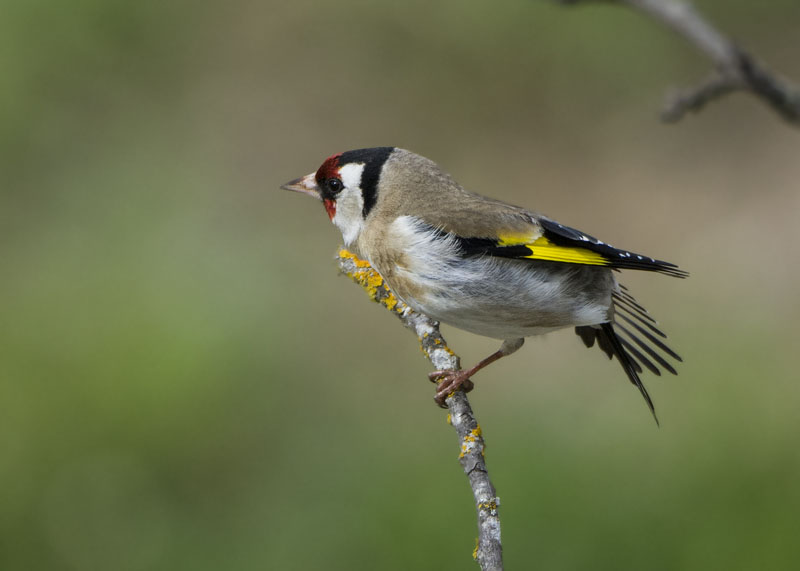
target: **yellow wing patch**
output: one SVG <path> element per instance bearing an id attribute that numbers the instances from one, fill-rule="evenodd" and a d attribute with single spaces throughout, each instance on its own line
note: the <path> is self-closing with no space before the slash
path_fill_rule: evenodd
<path id="1" fill-rule="evenodd" d="M 599 254 L 595 252 L 581 248 L 556 245 L 543 236 L 534 241 L 525 245 L 533 252 L 524 258 L 588 265 L 609 265 L 609 261 Z"/>
<path id="2" fill-rule="evenodd" d="M 537 240 L 541 235 L 541 230 L 534 232 L 499 234 L 497 240 L 497 246 L 501 247 L 525 245 L 529 245 Z"/>
<path id="3" fill-rule="evenodd" d="M 524 246 L 532 252 L 528 255 L 518 256 L 521 258 L 542 260 L 576 264 L 607 266 L 611 262 L 598 253 L 584 248 L 558 245 L 552 242 L 546 237 L 542 235 L 540 230 L 535 232 L 499 234 L 497 238 L 496 245 L 501 248 L 505 247 Z"/>

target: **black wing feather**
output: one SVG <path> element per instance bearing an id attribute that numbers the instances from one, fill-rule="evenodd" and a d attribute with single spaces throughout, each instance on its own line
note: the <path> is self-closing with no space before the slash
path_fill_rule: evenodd
<path id="1" fill-rule="evenodd" d="M 561 224 L 543 217 L 539 217 L 538 221 L 544 229 L 544 236 L 553 243 L 562 246 L 577 247 L 592 251 L 599 254 L 609 262 L 608 267 L 623 269 L 631 269 L 652 271 L 675 277 L 683 278 L 687 277 L 688 273 L 680 269 L 674 264 L 624 250 L 618 249 L 576 229 Z"/>
<path id="2" fill-rule="evenodd" d="M 524 258 L 532 254 L 532 250 L 528 246 L 523 244 L 510 246 L 499 246 L 497 240 L 489 238 L 467 238 L 459 236 L 455 237 L 463 255 L 467 256 L 480 255 L 488 255 L 497 257 L 512 258 Z"/>

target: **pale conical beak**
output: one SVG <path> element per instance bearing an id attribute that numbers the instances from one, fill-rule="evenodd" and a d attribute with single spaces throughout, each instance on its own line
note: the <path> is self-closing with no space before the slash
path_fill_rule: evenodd
<path id="1" fill-rule="evenodd" d="M 311 173 L 303 177 L 298 178 L 283 184 L 280 188 L 287 190 L 303 193 L 314 197 L 319 200 L 322 200 L 315 178 L 316 173 Z"/>

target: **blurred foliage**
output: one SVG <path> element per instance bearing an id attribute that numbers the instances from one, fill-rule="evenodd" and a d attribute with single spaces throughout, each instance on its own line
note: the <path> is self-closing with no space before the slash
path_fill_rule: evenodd
<path id="1" fill-rule="evenodd" d="M 545 212 L 614 243 L 674 261 L 693 273 L 687 282 L 634 274 L 624 279 L 660 320 L 685 359 L 679 378 L 647 379 L 664 425 L 659 431 L 619 369 L 566 332 L 530 341 L 520 353 L 482 374 L 472 398 L 489 443 L 489 464 L 502 500 L 504 542 L 509 569 L 796 569 L 800 563 L 797 535 L 798 481 L 797 285 L 798 135 L 752 98 L 738 94 L 669 128 L 655 121 L 665 88 L 704 77 L 709 65 L 678 38 L 634 13 L 601 4 L 568 10 L 544 1 L 469 2 L 168 2 L 5 0 L 0 27 L 0 173 L 0 295 L 0 567 L 4 569 L 467 569 L 476 528 L 469 490 L 456 460 L 458 446 L 425 378 L 427 367 L 408 332 L 336 272 L 332 257 L 340 240 L 317 203 L 276 189 L 284 181 L 310 171 L 332 152 L 381 144 L 405 146 L 435 159 L 468 187 Z M 698 6 L 775 68 L 798 79 L 797 1 L 706 0 Z M 495 349 L 495 342 L 444 329 L 452 345 L 468 363 Z"/>

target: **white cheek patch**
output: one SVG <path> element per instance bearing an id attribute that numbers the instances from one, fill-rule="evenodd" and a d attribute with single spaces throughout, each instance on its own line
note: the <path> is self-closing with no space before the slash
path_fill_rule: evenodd
<path id="1" fill-rule="evenodd" d="M 339 169 L 339 175 L 342 181 L 343 185 L 346 189 L 350 188 L 355 189 L 360 187 L 362 174 L 364 169 L 364 164 L 350 163 L 343 166 Z"/>
<path id="2" fill-rule="evenodd" d="M 362 192 L 360 188 L 362 174 L 364 169 L 364 164 L 345 164 L 338 171 L 343 184 L 343 188 L 336 200 L 336 215 L 331 219 L 341 232 L 346 245 L 351 245 L 358 237 L 363 227 L 363 210 L 364 204 Z"/>

